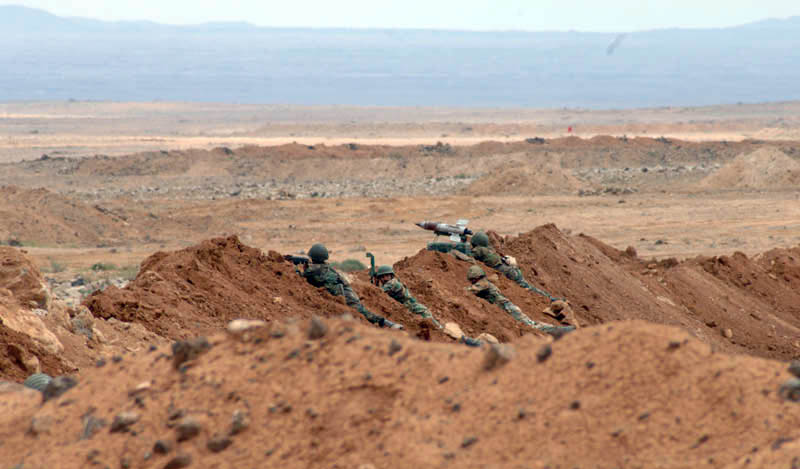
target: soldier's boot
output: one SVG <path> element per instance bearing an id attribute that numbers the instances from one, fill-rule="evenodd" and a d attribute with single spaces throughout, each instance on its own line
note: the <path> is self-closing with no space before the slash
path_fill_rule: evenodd
<path id="1" fill-rule="evenodd" d="M 381 327 L 391 327 L 387 324 L 395 324 L 376 314 L 375 314 L 368 310 L 362 305 L 359 303 L 355 305 L 355 309 L 361 313 L 371 324 L 376 324 Z"/>
<path id="2" fill-rule="evenodd" d="M 552 336 L 557 339 L 561 338 L 568 333 L 575 330 L 575 326 L 559 326 L 541 325 L 536 328 Z"/>
<path id="3" fill-rule="evenodd" d="M 461 343 L 463 343 L 468 346 L 473 347 L 480 347 L 482 343 L 480 340 L 474 339 L 466 336 L 462 336 L 460 340 Z"/>
<path id="4" fill-rule="evenodd" d="M 384 318 L 383 323 L 382 321 L 381 327 L 387 327 L 391 329 L 400 330 L 404 329 L 404 328 L 401 324 L 395 323 L 389 320 Z"/>
<path id="5" fill-rule="evenodd" d="M 443 329 L 443 326 L 431 315 L 426 316 L 428 317 L 424 316 L 422 317 L 428 319 L 439 329 Z"/>

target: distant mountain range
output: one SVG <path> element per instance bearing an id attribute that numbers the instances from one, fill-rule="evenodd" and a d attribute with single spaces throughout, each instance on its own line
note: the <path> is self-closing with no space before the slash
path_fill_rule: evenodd
<path id="1" fill-rule="evenodd" d="M 626 34 L 574 32 L 484 32 L 431 30 L 266 28 L 242 22 L 176 26 L 143 21 L 108 22 L 82 18 L 66 18 L 26 7 L 0 5 L 0 101 L 24 100 L 207 101 L 256 103 L 442 106 L 627 108 L 799 100 L 800 93 L 800 17 L 779 20 L 771 19 L 730 28 L 710 29 L 668 29 Z"/>

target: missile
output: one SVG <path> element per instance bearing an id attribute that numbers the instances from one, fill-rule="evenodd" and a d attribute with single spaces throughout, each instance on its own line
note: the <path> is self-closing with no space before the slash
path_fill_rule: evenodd
<path id="1" fill-rule="evenodd" d="M 468 220 L 460 219 L 455 225 L 438 222 L 426 221 L 416 223 L 417 226 L 426 230 L 433 231 L 436 236 L 445 235 L 450 237 L 454 241 L 465 241 L 467 236 L 473 234 L 473 232 L 467 228 Z"/>

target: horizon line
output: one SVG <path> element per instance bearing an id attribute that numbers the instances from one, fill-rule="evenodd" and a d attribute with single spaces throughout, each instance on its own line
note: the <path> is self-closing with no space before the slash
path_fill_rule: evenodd
<path id="1" fill-rule="evenodd" d="M 148 19 L 138 19 L 108 20 L 82 16 L 62 16 L 45 9 L 16 4 L 0 4 L 0 8 L 9 7 L 41 12 L 54 17 L 67 20 L 87 20 L 101 23 L 121 25 L 130 24 L 146 24 L 154 26 L 177 28 L 193 28 L 207 26 L 244 25 L 255 29 L 278 30 L 348 31 L 366 32 L 373 31 L 390 31 L 464 33 L 534 34 L 538 33 L 551 34 L 555 33 L 566 34 L 570 33 L 587 34 L 627 34 L 672 31 L 716 31 L 728 29 L 734 29 L 771 21 L 785 21 L 800 18 L 800 14 L 783 17 L 767 17 L 744 23 L 722 26 L 687 27 L 683 26 L 669 26 L 657 28 L 630 30 L 609 30 L 608 31 L 572 29 L 532 30 L 511 28 L 503 29 L 415 27 L 359 26 L 285 26 L 263 25 L 244 20 L 206 21 L 205 22 L 180 24 L 160 22 Z"/>

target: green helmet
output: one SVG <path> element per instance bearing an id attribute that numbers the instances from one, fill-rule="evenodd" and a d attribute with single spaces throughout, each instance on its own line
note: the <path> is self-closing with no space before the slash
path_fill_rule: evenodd
<path id="1" fill-rule="evenodd" d="M 471 244 L 473 247 L 478 246 L 489 247 L 489 239 L 487 233 L 480 231 L 482 232 L 478 232 L 471 237 Z"/>
<path id="2" fill-rule="evenodd" d="M 485 273 L 478 265 L 474 265 L 469 268 L 467 275 L 468 280 L 474 280 L 479 279 L 485 277 Z"/>
<path id="3" fill-rule="evenodd" d="M 31 375 L 24 381 L 23 386 L 39 391 L 43 391 L 45 389 L 52 379 L 49 375 L 42 373 L 36 373 Z"/>
<path id="4" fill-rule="evenodd" d="M 379 277 L 383 275 L 389 275 L 387 274 L 395 275 L 395 273 L 393 270 L 392 266 L 388 265 L 382 265 L 377 268 L 375 275 Z"/>
<path id="5" fill-rule="evenodd" d="M 315 244 L 308 250 L 308 255 L 311 259 L 313 263 L 320 264 L 324 263 L 329 257 L 328 249 L 322 244 Z"/>

